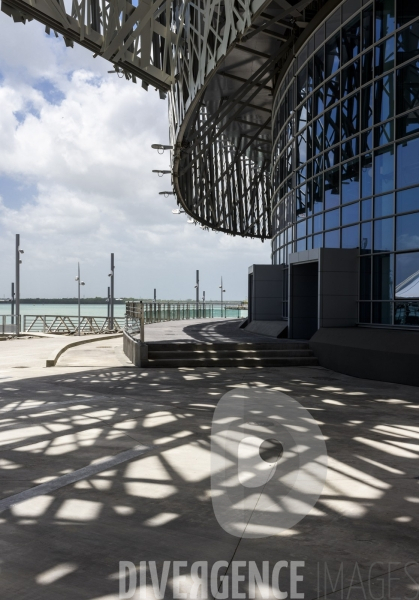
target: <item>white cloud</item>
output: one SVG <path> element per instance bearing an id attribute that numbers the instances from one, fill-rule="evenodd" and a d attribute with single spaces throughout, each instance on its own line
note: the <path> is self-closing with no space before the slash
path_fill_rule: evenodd
<path id="1" fill-rule="evenodd" d="M 244 240 L 202 230 L 186 223 L 185 217 L 170 214 L 175 205 L 173 196 L 165 199 L 157 193 L 170 187 L 168 176 L 160 179 L 150 170 L 168 168 L 168 154 L 160 156 L 150 148 L 152 143 L 168 141 L 167 104 L 153 91 L 145 92 L 141 87 L 106 73 L 112 67 L 101 59 L 94 60 L 89 52 L 81 48 L 66 49 L 62 41 L 45 35 L 40 24 L 18 25 L 0 12 L 0 253 L 3 258 L 0 268 L 0 294 L 7 295 L 13 275 L 13 234 L 20 232 L 25 253 L 22 268 L 22 296 L 58 296 L 75 295 L 74 274 L 77 260 L 81 262 L 88 295 L 104 295 L 107 284 L 109 253 L 115 251 L 117 268 L 116 289 L 118 295 L 150 295 L 156 286 L 161 297 L 180 298 L 193 295 L 195 269 L 201 269 L 201 282 L 209 297 L 218 298 L 218 279 L 223 274 L 228 298 L 242 298 L 246 295 L 247 266 L 252 263 L 269 262 L 270 246 L 255 240 Z M 20 194 L 19 202 L 12 190 L 20 185 Z"/>

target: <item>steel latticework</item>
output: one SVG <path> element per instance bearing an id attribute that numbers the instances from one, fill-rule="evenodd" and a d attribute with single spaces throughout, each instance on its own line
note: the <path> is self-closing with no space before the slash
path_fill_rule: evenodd
<path id="1" fill-rule="evenodd" d="M 179 203 L 188 214 L 203 226 L 232 234 L 265 239 L 271 237 L 271 185 L 270 180 L 272 99 L 277 78 L 297 39 L 326 0 L 156 0 L 42 0 L 1 0 L 1 10 L 20 23 L 34 19 L 44 24 L 48 33 L 62 34 L 67 47 L 77 43 L 111 62 L 115 71 L 134 81 L 140 79 L 144 88 L 151 85 L 159 91 L 161 97 L 169 96 L 169 117 L 172 152 L 172 184 Z"/>

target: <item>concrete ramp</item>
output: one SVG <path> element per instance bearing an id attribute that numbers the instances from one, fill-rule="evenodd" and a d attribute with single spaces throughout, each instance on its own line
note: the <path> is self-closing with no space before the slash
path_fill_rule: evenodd
<path id="1" fill-rule="evenodd" d="M 257 334 L 276 338 L 281 337 L 286 337 L 286 331 L 288 327 L 288 321 L 261 321 L 255 320 L 250 323 L 245 329 L 246 332 L 251 332 Z"/>

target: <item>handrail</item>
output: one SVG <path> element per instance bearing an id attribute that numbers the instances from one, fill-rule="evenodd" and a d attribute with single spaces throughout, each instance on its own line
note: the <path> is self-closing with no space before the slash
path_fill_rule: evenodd
<path id="1" fill-rule="evenodd" d="M 220 302 L 152 302 L 130 301 L 126 303 L 126 325 L 125 330 L 130 334 L 140 334 L 141 341 L 144 341 L 144 325 L 149 324 L 167 321 L 213 318 L 219 317 L 224 318 L 239 318 L 245 316 L 242 312 L 247 312 L 247 305 L 240 305 L 236 303 Z"/>

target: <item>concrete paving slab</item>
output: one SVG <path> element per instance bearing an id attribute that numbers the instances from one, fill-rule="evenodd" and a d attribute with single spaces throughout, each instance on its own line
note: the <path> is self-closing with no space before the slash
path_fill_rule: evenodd
<path id="1" fill-rule="evenodd" d="M 226 561 L 220 572 L 228 576 L 245 574 L 245 581 L 237 581 L 237 591 L 250 598 L 248 567 L 252 560 L 261 571 L 265 560 L 270 577 L 278 560 L 289 562 L 279 573 L 279 588 L 291 597 L 290 563 L 305 562 L 297 570 L 303 577 L 296 589 L 307 598 L 389 600 L 419 597 L 419 571 L 416 565 L 405 567 L 417 560 L 419 492 L 419 396 L 417 388 L 356 379 L 319 368 L 219 369 L 135 369 L 121 364 L 114 350 L 121 340 L 113 340 L 110 348 L 99 348 L 86 355 L 74 353 L 70 360 L 82 364 L 87 355 L 95 366 L 67 366 L 59 363 L 55 369 L 42 369 L 27 349 L 29 369 L 2 366 L 0 385 L 0 496 L 1 500 L 133 449 L 140 443 L 154 448 L 148 453 L 100 470 L 93 469 L 82 478 L 55 489 L 41 489 L 42 494 L 13 505 L 0 514 L 1 565 L 0 586 L 4 597 L 33 600 L 81 600 L 118 599 L 120 561 L 132 561 L 139 571 L 139 561 L 155 561 L 159 577 L 165 561 L 208 561 L 210 569 L 217 560 Z M 326 484 L 314 509 L 287 533 L 260 539 L 236 538 L 226 533 L 216 520 L 212 506 L 210 475 L 210 436 L 213 411 L 223 394 L 233 390 L 266 389 L 282 391 L 299 401 L 315 417 L 326 440 L 329 462 Z M 266 588 L 256 586 L 255 598 L 274 598 L 271 578 Z M 162 598 L 175 598 L 172 569 Z M 48 339 L 15 343 L 32 344 L 33 354 Z M 147 598 L 155 598 L 148 570 Z M 193 583 L 185 567 L 185 587 L 190 590 Z M 278 506 L 286 507 L 286 500 L 277 499 Z M 227 598 L 235 597 L 230 587 Z"/>

